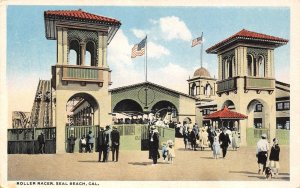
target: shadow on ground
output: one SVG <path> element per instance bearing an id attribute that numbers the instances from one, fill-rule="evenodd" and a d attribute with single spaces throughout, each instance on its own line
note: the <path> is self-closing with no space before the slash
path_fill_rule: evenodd
<path id="1" fill-rule="evenodd" d="M 154 163 L 150 162 L 129 162 L 128 164 L 135 165 L 144 166 L 151 165 Z M 161 162 L 157 162 L 157 164 L 161 165 L 162 164 L 167 164 L 169 163 Z"/>

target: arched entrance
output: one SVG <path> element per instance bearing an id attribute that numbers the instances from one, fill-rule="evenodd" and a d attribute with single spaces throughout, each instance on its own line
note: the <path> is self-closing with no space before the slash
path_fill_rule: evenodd
<path id="1" fill-rule="evenodd" d="M 92 151 L 97 148 L 97 144 L 96 139 L 98 134 L 99 128 L 99 124 L 98 124 L 100 116 L 99 106 L 98 103 L 92 95 L 85 93 L 76 93 L 68 99 L 66 106 L 67 121 L 66 122 L 66 136 L 65 140 L 66 146 L 66 152 L 82 152 L 82 148 L 79 141 L 83 136 L 87 138 L 88 133 L 91 131 L 94 136 L 92 139 L 94 139 L 94 143 L 96 143 L 91 150 Z M 75 142 L 74 147 L 71 147 L 71 138 L 73 135 L 76 139 Z"/>
<path id="2" fill-rule="evenodd" d="M 167 123 L 172 121 L 173 122 L 177 122 L 178 120 L 178 111 L 174 104 L 168 101 L 160 101 L 153 105 L 151 112 L 152 111 L 155 115 L 155 117 Z"/>
<path id="3" fill-rule="evenodd" d="M 66 105 L 67 117 L 67 121 L 66 125 L 69 126 L 93 126 L 98 123 L 94 119 L 98 120 L 99 118 L 99 106 L 97 102 L 94 98 L 94 97 L 86 93 L 78 93 L 70 97 Z"/>
<path id="4" fill-rule="evenodd" d="M 268 107 L 267 103 L 260 99 L 255 99 L 250 101 L 247 107 L 248 123 L 247 123 L 249 128 L 257 128 L 268 129 L 269 127 L 266 120 L 269 113 L 268 112 Z"/>
<path id="5" fill-rule="evenodd" d="M 139 103 L 133 100 L 129 99 L 125 99 L 117 103 L 113 109 L 114 116 L 113 120 L 115 124 L 142 124 L 144 119 L 143 109 Z"/>

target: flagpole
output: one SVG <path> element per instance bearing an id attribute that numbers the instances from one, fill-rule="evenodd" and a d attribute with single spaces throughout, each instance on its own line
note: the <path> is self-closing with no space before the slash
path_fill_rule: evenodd
<path id="1" fill-rule="evenodd" d="M 200 56 L 200 63 L 202 69 L 202 63 L 203 49 L 203 31 L 201 37 L 202 42 L 201 43 Z"/>
<path id="2" fill-rule="evenodd" d="M 145 79 L 147 83 L 147 71 L 148 73 L 147 66 L 147 53 L 148 49 L 147 42 L 148 44 L 147 38 L 147 34 L 146 37 L 146 53 L 145 57 L 146 61 L 146 78 Z"/>

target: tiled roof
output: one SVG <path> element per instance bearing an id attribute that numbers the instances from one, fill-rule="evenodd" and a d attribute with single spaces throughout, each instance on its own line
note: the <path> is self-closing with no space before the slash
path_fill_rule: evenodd
<path id="1" fill-rule="evenodd" d="M 223 109 L 208 115 L 203 118 L 206 119 L 246 119 L 247 117 L 247 116 L 237 112 L 231 111 L 229 110 L 227 106 L 226 105 Z"/>
<path id="2" fill-rule="evenodd" d="M 206 52 L 210 52 L 216 48 L 221 46 L 226 43 L 231 41 L 232 40 L 239 38 L 246 39 L 258 39 L 270 41 L 274 42 L 287 43 L 288 41 L 288 40 L 281 38 L 268 35 L 251 31 L 249 31 L 245 29 L 244 29 L 240 31 L 228 38 L 227 38 L 220 42 L 207 49 Z"/>
<path id="3" fill-rule="evenodd" d="M 61 19 L 79 20 L 90 21 L 88 22 L 106 23 L 114 25 L 118 25 L 122 24 L 117 20 L 112 18 L 106 17 L 85 12 L 83 10 L 79 9 L 80 10 L 52 10 L 46 11 L 44 12 L 44 16 L 48 18 Z"/>

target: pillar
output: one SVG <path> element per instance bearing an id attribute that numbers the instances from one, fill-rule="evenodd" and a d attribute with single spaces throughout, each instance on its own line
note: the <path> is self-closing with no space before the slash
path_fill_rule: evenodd
<path id="1" fill-rule="evenodd" d="M 84 66 L 85 64 L 85 51 L 86 53 L 85 44 L 84 43 L 80 43 L 80 48 L 81 60 L 79 61 L 81 61 L 80 65 Z"/>

